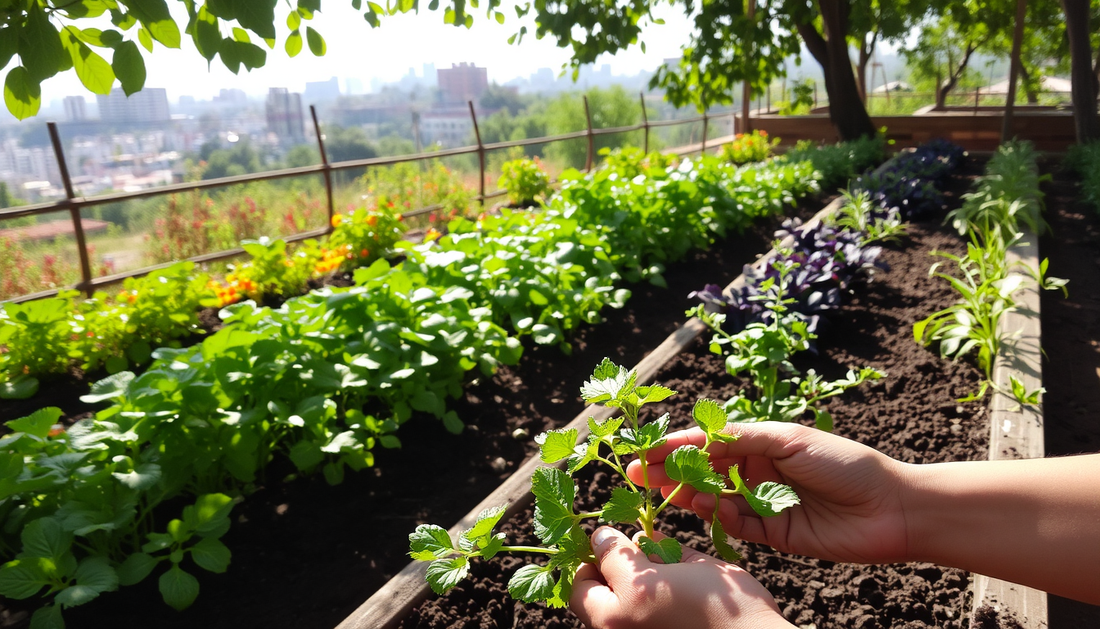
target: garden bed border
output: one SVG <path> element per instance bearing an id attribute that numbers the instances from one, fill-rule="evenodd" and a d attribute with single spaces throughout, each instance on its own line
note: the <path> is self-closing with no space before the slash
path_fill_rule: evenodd
<path id="1" fill-rule="evenodd" d="M 1011 395 L 1010 376 L 1015 376 L 1030 393 L 1042 386 L 1041 356 L 1040 289 L 1035 282 L 1028 282 L 1014 296 L 1019 308 L 1004 315 L 1000 323 L 1000 333 L 1008 333 L 994 362 L 992 381 L 996 384 L 990 403 L 990 433 L 989 460 L 1001 460 L 1043 458 L 1045 454 L 1044 419 L 1041 405 L 1020 405 Z M 988 605 L 1002 614 L 1011 615 L 1023 629 L 1046 629 L 1048 625 L 1047 593 L 1035 589 L 981 575 L 973 574 L 973 610 Z M 1007 251 L 1006 260 L 1010 265 L 1021 263 L 1034 270 L 1039 270 L 1038 236 L 1025 229 L 1022 239 Z"/>

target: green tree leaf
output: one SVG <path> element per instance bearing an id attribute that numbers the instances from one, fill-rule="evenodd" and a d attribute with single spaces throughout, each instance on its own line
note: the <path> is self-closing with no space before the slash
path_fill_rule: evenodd
<path id="1" fill-rule="evenodd" d="M 229 549 L 224 543 L 217 539 L 210 537 L 201 540 L 190 548 L 192 558 L 197 565 L 210 572 L 219 573 L 225 572 L 229 565 L 231 558 L 231 553 Z"/>
<path id="2" fill-rule="evenodd" d="M 695 446 L 685 445 L 676 449 L 666 458 L 665 465 L 666 474 L 674 481 L 687 484 L 704 493 L 719 494 L 726 486 L 721 476 L 714 472 L 710 464 L 708 456 Z"/>
<path id="3" fill-rule="evenodd" d="M 109 94 L 115 80 L 115 74 L 110 64 L 78 38 L 76 27 L 66 26 L 62 33 L 62 41 L 71 58 L 75 70 L 83 85 L 91 92 L 104 95 Z"/>
<path id="4" fill-rule="evenodd" d="M 578 429 L 569 429 L 567 430 L 553 430 L 542 433 L 535 438 L 535 442 L 540 446 L 540 456 L 542 461 L 548 463 L 555 463 L 573 455 L 578 433 Z"/>
<path id="5" fill-rule="evenodd" d="M 625 487 L 615 487 L 612 491 L 611 499 L 603 505 L 601 520 L 606 522 L 617 523 L 634 523 L 641 517 L 644 498 L 641 493 L 632 491 Z"/>
<path id="6" fill-rule="evenodd" d="M 437 594 L 444 594 L 458 584 L 468 574 L 469 566 L 469 560 L 465 555 L 451 558 L 435 560 L 428 566 L 426 578 L 433 591 Z"/>
<path id="7" fill-rule="evenodd" d="M 124 41 L 116 48 L 112 61 L 112 66 L 124 92 L 128 96 L 141 90 L 144 86 L 147 75 L 144 60 L 136 44 L 131 41 Z M 145 361 L 135 360 L 135 363 L 140 364 Z"/>
<path id="8" fill-rule="evenodd" d="M 682 557 L 682 546 L 675 538 L 667 537 L 659 541 L 655 541 L 648 537 L 641 536 L 638 544 L 641 550 L 648 555 L 657 555 L 664 564 L 672 564 L 679 563 Z"/>
<path id="9" fill-rule="evenodd" d="M 72 67 L 70 59 L 62 43 L 60 34 L 48 18 L 40 3 L 29 3 L 24 26 L 20 33 L 22 39 L 18 48 L 26 53 L 20 55 L 22 65 L 28 74 L 28 83 L 38 84 L 43 80 Z"/>
<path id="10" fill-rule="evenodd" d="M 274 10 L 277 0 L 233 0 L 236 7 L 236 19 L 241 26 L 255 33 L 265 39 L 276 38 L 276 32 L 274 26 Z"/>
<path id="11" fill-rule="evenodd" d="M 132 2 L 126 5 L 129 10 L 144 26 L 152 37 L 168 48 L 179 48 L 181 41 L 179 27 L 172 18 L 165 0 L 143 0 L 139 2 Z"/>
<path id="12" fill-rule="evenodd" d="M 296 29 L 294 29 L 287 38 L 285 44 L 285 50 L 288 56 L 292 58 L 298 55 L 302 49 L 302 38 L 300 32 Z"/>
<path id="13" fill-rule="evenodd" d="M 174 564 L 170 569 L 159 578 L 159 589 L 166 604 L 180 612 L 190 606 L 199 594 L 199 582 L 194 576 L 181 569 L 178 564 Z"/>
<path id="14" fill-rule="evenodd" d="M 40 109 L 41 101 L 40 83 L 32 78 L 26 67 L 18 66 L 11 69 L 8 73 L 5 80 L 4 95 L 5 104 L 10 113 L 18 119 L 22 120 L 36 115 Z M 29 387 L 21 389 L 13 388 L 7 388 L 4 392 L 13 399 L 19 399 L 18 395 L 26 393 Z M 34 385 L 37 385 L 37 380 L 33 380 Z"/>
<path id="15" fill-rule="evenodd" d="M 518 569 L 509 580 L 508 587 L 509 593 L 513 598 L 528 603 L 546 600 L 553 596 L 555 583 L 553 574 L 554 570 L 552 566 L 548 565 L 527 564 Z"/>
<path id="16" fill-rule="evenodd" d="M 315 56 L 325 56 L 327 49 L 325 41 L 321 35 L 311 27 L 307 26 L 306 29 L 306 37 L 308 46 L 311 52 Z"/>

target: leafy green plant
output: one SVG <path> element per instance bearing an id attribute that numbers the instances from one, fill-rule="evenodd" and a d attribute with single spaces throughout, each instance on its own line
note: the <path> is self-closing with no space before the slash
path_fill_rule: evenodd
<path id="1" fill-rule="evenodd" d="M 973 234 L 984 243 L 994 238 L 1010 242 L 1020 231 L 1020 227 L 1024 226 L 1037 235 L 1049 230 L 1049 226 L 1043 218 L 1043 195 L 1040 189 L 1040 183 L 1051 177 L 1038 175 L 1035 149 L 1029 141 L 1014 141 L 1002 144 L 987 165 L 986 172 L 977 184 L 976 190 L 963 196 L 964 202 L 959 208 L 949 213 L 947 218 L 961 235 Z"/>
<path id="2" fill-rule="evenodd" d="M 498 182 L 498 187 L 506 190 L 509 202 L 514 207 L 530 206 L 551 193 L 550 179 L 537 158 L 531 159 L 525 158 L 506 162 L 501 167 L 502 174 Z"/>
<path id="3" fill-rule="evenodd" d="M 780 142 L 780 138 L 770 138 L 765 130 L 754 130 L 748 134 L 737 134 L 734 140 L 721 146 L 719 152 L 721 158 L 736 165 L 741 165 L 764 161 L 772 155 L 772 151 Z"/>
<path id="4" fill-rule="evenodd" d="M 907 227 L 897 209 L 883 209 L 871 202 L 870 195 L 865 191 L 860 190 L 854 193 L 847 191 L 841 191 L 844 201 L 836 213 L 828 217 L 828 223 L 832 226 L 862 234 L 861 242 L 865 245 L 876 241 L 896 242 L 907 233 Z"/>
<path id="5" fill-rule="evenodd" d="M 811 329 L 807 319 L 788 310 L 794 300 L 785 296 L 787 288 L 800 265 L 789 257 L 780 256 L 769 265 L 778 273 L 763 280 L 757 288 L 760 294 L 754 299 L 762 302 L 769 313 L 765 322 L 750 323 L 734 335 L 723 330 L 726 314 L 708 311 L 704 303 L 687 312 L 687 316 L 696 316 L 715 332 L 710 345 L 712 353 L 726 356 L 725 365 L 728 374 L 735 376 L 748 375 L 751 391 L 741 390 L 724 404 L 723 409 L 730 422 L 796 421 L 808 413 L 812 414 L 817 426 L 824 430 L 832 430 L 834 420 L 828 411 L 818 406 L 819 401 L 835 396 L 868 380 L 880 380 L 885 374 L 871 367 L 849 371 L 844 379 L 828 381 L 811 369 L 803 376 L 790 360 L 794 354 L 808 349 L 817 336 Z"/>
<path id="6" fill-rule="evenodd" d="M 809 161 L 815 171 L 821 173 L 818 177 L 820 188 L 825 191 L 831 191 L 846 187 L 850 179 L 870 168 L 879 165 L 885 158 L 886 145 L 882 136 L 875 136 L 852 141 L 820 146 L 808 140 L 798 142 L 796 147 L 786 152 L 784 158 L 792 162 Z"/>
<path id="7" fill-rule="evenodd" d="M 644 422 L 641 412 L 645 405 L 664 401 L 676 393 L 660 385 L 637 385 L 637 374 L 604 358 L 581 389 L 581 397 L 588 403 L 620 410 L 621 415 L 601 422 L 589 419 L 589 437 L 578 446 L 578 429 L 549 431 L 536 437 L 544 463 L 565 463 L 565 470 L 552 467 L 539 468 L 532 477 L 531 490 L 535 497 L 534 533 L 545 546 L 514 546 L 506 544 L 506 535 L 494 532 L 505 512 L 504 506 L 483 511 L 474 525 L 453 541 L 446 530 L 434 524 L 421 524 L 409 537 L 411 558 L 429 562 L 426 579 L 434 591 L 442 595 L 467 576 L 472 558 L 488 560 L 505 551 L 548 555 L 546 564 L 527 564 L 515 572 L 507 584 L 512 597 L 525 602 L 544 601 L 557 608 L 568 604 L 573 577 L 580 564 L 594 562 L 587 535 L 579 524 L 585 519 L 598 519 L 602 522 L 636 524 L 645 532 L 639 543 L 644 552 L 659 555 L 666 564 L 679 562 L 683 549 L 675 538 L 653 540 L 656 520 L 685 485 L 712 495 L 742 495 L 758 514 L 768 518 L 800 503 L 791 487 L 768 481 L 749 489 L 736 467 L 716 471 L 707 451 L 713 443 L 735 441 L 738 436 L 725 433 L 726 415 L 718 402 L 702 399 L 695 404 L 691 416 L 706 435 L 704 447 L 680 446 L 665 459 L 664 470 L 677 485 L 666 498 L 654 493 L 647 480 L 638 486 L 625 475 L 624 457 L 636 455 L 641 463 L 642 477 L 648 480 L 647 452 L 665 442 L 670 422 L 669 414 Z M 595 512 L 576 512 L 577 488 L 571 476 L 589 464 L 601 463 L 620 475 L 625 485 L 614 488 L 610 500 Z M 715 514 L 710 531 L 716 549 L 728 561 L 739 559 Z"/>
<path id="8" fill-rule="evenodd" d="M 1100 211 L 1100 142 L 1091 142 L 1084 144 L 1076 144 L 1070 147 L 1063 162 L 1063 167 L 1081 179 L 1081 196 L 1095 209 Z"/>

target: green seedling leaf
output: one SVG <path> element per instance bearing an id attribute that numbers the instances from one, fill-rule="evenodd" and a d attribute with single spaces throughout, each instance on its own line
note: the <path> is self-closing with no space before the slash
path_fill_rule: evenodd
<path id="1" fill-rule="evenodd" d="M 21 534 L 21 539 L 23 546 L 23 556 L 36 557 L 58 560 L 69 551 L 72 541 L 72 536 L 65 532 L 60 522 L 55 517 L 44 517 L 33 521 L 26 525 Z"/>
<path id="2" fill-rule="evenodd" d="M 410 551 L 409 555 L 414 559 L 424 561 L 430 561 L 444 557 L 451 553 L 454 549 L 452 542 L 447 531 L 440 526 L 428 524 L 421 524 L 409 535 Z"/>
<path id="3" fill-rule="evenodd" d="M 727 423 L 727 414 L 720 403 L 712 400 L 704 399 L 699 399 L 693 407 L 692 414 L 693 418 L 703 431 L 712 437 L 719 434 L 725 427 Z"/>
<path id="4" fill-rule="evenodd" d="M 461 434 L 464 429 L 464 424 L 455 411 L 448 411 L 442 419 L 445 429 L 453 434 Z"/>
<path id="5" fill-rule="evenodd" d="M 563 471 L 555 468 L 538 468 L 532 478 L 532 492 L 535 497 L 534 528 L 537 536 L 546 544 L 554 544 L 568 533 L 575 519 L 573 508 L 576 488 L 570 476 Z"/>
<path id="6" fill-rule="evenodd" d="M 469 568 L 469 560 L 465 555 L 451 558 L 434 560 L 428 567 L 426 578 L 433 591 L 437 594 L 444 594 L 458 584 L 461 580 L 467 576 Z"/>
<path id="7" fill-rule="evenodd" d="M 581 387 L 581 396 L 587 404 L 604 403 L 615 401 L 634 391 L 637 374 L 613 363 L 605 358 L 597 368 L 590 380 Z"/>
<path id="8" fill-rule="evenodd" d="M 527 603 L 546 600 L 554 595 L 555 581 L 553 574 L 553 567 L 549 565 L 542 566 L 535 564 L 528 564 L 517 570 L 509 580 L 508 587 L 510 595 L 514 598 Z"/>
<path id="9" fill-rule="evenodd" d="M 173 564 L 171 568 L 159 578 L 159 589 L 166 604 L 180 612 L 191 605 L 199 594 L 199 582 L 194 576 L 181 569 L 178 564 Z"/>
<path id="10" fill-rule="evenodd" d="M 733 548 L 729 541 L 727 534 L 718 517 L 718 510 L 719 504 L 716 500 L 715 511 L 711 523 L 711 534 L 712 542 L 721 557 L 728 562 L 733 562 L 740 561 L 741 557 L 740 553 Z"/>
<path id="11" fill-rule="evenodd" d="M 93 404 L 119 397 L 124 395 L 130 382 L 134 380 L 135 376 L 133 372 L 124 371 L 120 371 L 112 375 L 96 382 L 90 387 L 90 393 L 80 397 L 81 401 L 89 404 Z"/>
<path id="12" fill-rule="evenodd" d="M 6 422 L 5 425 L 13 431 L 26 433 L 42 439 L 46 438 L 55 423 L 59 420 L 63 413 L 61 409 L 54 407 L 47 407 L 36 411 L 29 416 Z"/>
<path id="13" fill-rule="evenodd" d="M 39 384 L 38 379 L 28 375 L 21 375 L 17 377 L 0 383 L 0 399 L 27 399 L 33 396 L 38 392 Z"/>
<path id="14" fill-rule="evenodd" d="M 611 499 L 602 507 L 601 521 L 613 523 L 635 523 L 642 515 L 642 507 L 644 503 L 644 498 L 642 494 L 623 487 L 617 487 L 612 490 Z"/>
<path id="15" fill-rule="evenodd" d="M 502 532 L 486 539 L 479 540 L 477 545 L 482 558 L 486 560 L 492 559 L 500 550 L 504 543 L 506 537 Z"/>
<path id="16" fill-rule="evenodd" d="M 665 564 L 672 564 L 679 563 L 682 557 L 682 546 L 675 538 L 667 537 L 657 542 L 646 536 L 639 537 L 639 546 L 642 551 L 648 555 L 655 555 Z"/>
<path id="17" fill-rule="evenodd" d="M 650 385 L 646 386 L 641 386 L 637 387 L 636 392 L 640 399 L 640 404 L 653 403 L 662 401 L 676 395 L 676 391 L 670 389 L 661 385 Z"/>
<path id="18" fill-rule="evenodd" d="M 686 445 L 678 448 L 669 455 L 665 462 L 666 473 L 672 480 L 690 485 L 697 490 L 705 493 L 718 494 L 726 488 L 725 482 L 711 467 L 707 454 L 694 446 Z"/>
<path id="19" fill-rule="evenodd" d="M 231 558 L 231 551 L 223 542 L 212 537 L 208 537 L 201 540 L 191 547 L 192 558 L 197 565 L 210 572 L 219 573 L 225 572 L 229 565 Z"/>
<path id="20" fill-rule="evenodd" d="M 32 616 L 30 625 L 31 629 L 65 629 L 65 625 L 60 605 L 47 605 L 37 610 Z"/>
<path id="21" fill-rule="evenodd" d="M 155 486 L 160 479 L 162 474 L 160 466 L 154 463 L 145 463 L 137 467 L 134 471 L 126 473 L 120 473 L 116 472 L 112 474 L 122 484 L 134 490 L 143 491 Z"/>
<path id="22" fill-rule="evenodd" d="M 125 586 L 133 585 L 142 581 L 149 575 L 159 562 L 150 555 L 145 553 L 136 553 L 128 556 L 119 567 L 117 570 L 119 584 Z"/>
<path id="23" fill-rule="evenodd" d="M 630 451 L 634 452 L 651 449 L 664 443 L 670 422 L 670 416 L 667 412 L 655 421 L 641 426 L 636 430 L 628 428 L 621 431 L 620 436 L 621 442 L 628 447 Z"/>
<path id="24" fill-rule="evenodd" d="M 769 517 L 777 515 L 787 508 L 800 504 L 800 500 L 794 490 L 789 486 L 769 481 L 762 483 L 754 489 L 748 489 L 739 475 L 737 467 L 733 466 L 729 468 L 729 476 L 734 485 L 734 490 L 743 496 L 756 513 L 764 517 Z"/>
<path id="25" fill-rule="evenodd" d="M 555 463 L 573 455 L 578 433 L 578 429 L 569 429 L 567 430 L 553 430 L 542 433 L 535 437 L 535 441 L 540 447 L 540 457 L 543 462 L 550 463 Z"/>
<path id="26" fill-rule="evenodd" d="M 590 417 L 588 420 L 588 426 L 591 434 L 599 438 L 603 438 L 613 434 L 623 424 L 624 420 L 621 416 L 608 419 L 601 423 Z"/>
<path id="27" fill-rule="evenodd" d="M 0 569 L 0 595 L 10 599 L 21 600 L 35 595 L 44 587 L 50 585 L 50 579 L 39 566 L 41 559 L 33 558 L 16 560 L 5 563 Z"/>
<path id="28" fill-rule="evenodd" d="M 506 507 L 505 505 L 495 507 L 483 510 L 479 515 L 473 527 L 463 533 L 463 537 L 471 541 L 479 539 L 490 535 L 505 513 Z"/>

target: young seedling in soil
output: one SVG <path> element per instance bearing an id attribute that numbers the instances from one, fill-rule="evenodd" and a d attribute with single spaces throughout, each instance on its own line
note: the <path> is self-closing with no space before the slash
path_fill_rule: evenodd
<path id="1" fill-rule="evenodd" d="M 548 556 L 545 564 L 525 564 L 509 580 L 509 594 L 525 602 L 544 601 L 555 608 L 567 605 L 574 575 L 581 564 L 594 562 L 587 534 L 579 523 L 594 517 L 605 523 L 636 524 L 645 532 L 639 543 L 645 553 L 659 556 L 664 563 L 677 563 L 683 550 L 675 538 L 653 539 L 658 518 L 684 486 L 715 495 L 741 495 L 758 514 L 771 517 L 800 502 L 792 487 L 767 481 L 750 490 L 734 466 L 720 472 L 714 468 L 707 451 L 713 443 L 734 441 L 739 437 L 723 433 L 728 415 L 720 403 L 705 399 L 697 401 L 691 414 L 705 435 L 704 447 L 680 446 L 664 459 L 665 473 L 678 484 L 664 500 L 649 484 L 648 452 L 664 443 L 670 422 L 669 413 L 643 423 L 640 411 L 645 405 L 660 402 L 676 394 L 662 385 L 637 385 L 637 373 L 604 359 L 581 389 L 583 400 L 619 410 L 622 415 L 599 422 L 590 417 L 588 424 L 590 435 L 584 443 L 577 445 L 578 429 L 548 431 L 536 437 L 544 463 L 566 462 L 564 471 L 555 467 L 538 468 L 532 478 L 531 490 L 535 497 L 534 532 L 545 546 L 508 546 L 505 534 L 493 532 L 506 511 L 504 505 L 483 511 L 473 527 L 452 540 L 444 528 L 429 524 L 420 525 L 410 536 L 410 557 L 429 562 L 426 581 L 439 595 L 453 588 L 467 575 L 472 558 L 490 559 L 501 552 L 526 552 Z M 618 473 L 624 484 L 613 489 L 610 500 L 597 512 L 576 512 L 576 487 L 571 476 L 590 463 L 602 463 Z M 715 512 L 711 531 L 714 545 L 722 557 L 732 562 L 740 558 L 729 542 Z M 636 455 L 641 464 L 642 484 L 635 484 L 626 476 L 624 458 Z"/>

